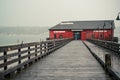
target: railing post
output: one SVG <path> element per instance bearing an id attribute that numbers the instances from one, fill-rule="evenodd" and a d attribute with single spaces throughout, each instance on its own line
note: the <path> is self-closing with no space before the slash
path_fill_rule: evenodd
<path id="1" fill-rule="evenodd" d="M 37 45 L 35 45 L 35 57 L 37 57 Z M 37 59 L 34 60 L 37 61 Z"/>
<path id="2" fill-rule="evenodd" d="M 119 54 L 119 44 L 117 44 L 117 51 Z"/>
<path id="3" fill-rule="evenodd" d="M 20 59 L 21 58 L 21 54 L 20 51 L 21 53 L 21 48 L 18 49 L 18 55 L 19 53 L 18 58 Z M 21 67 L 17 69 L 18 74 L 20 71 L 21 71 Z M 21 64 L 21 60 L 20 61 L 19 59 L 18 64 Z"/>
<path id="4" fill-rule="evenodd" d="M 30 55 L 30 46 L 28 46 L 28 55 Z M 30 56 L 27 58 L 30 59 Z"/>
<path id="5" fill-rule="evenodd" d="M 46 43 L 46 52 L 48 52 L 48 43 Z"/>
<path id="6" fill-rule="evenodd" d="M 53 43 L 55 49 L 56 44 L 55 40 L 53 40 Z"/>
<path id="7" fill-rule="evenodd" d="M 49 52 L 50 43 L 48 41 L 47 48 L 49 49 L 47 49 Z"/>
<path id="8" fill-rule="evenodd" d="M 7 52 L 5 50 L 4 52 L 4 56 L 7 56 Z M 7 58 L 4 59 L 4 65 L 7 61 Z M 8 65 L 4 66 L 4 70 L 7 70 L 7 66 Z"/>
<path id="9" fill-rule="evenodd" d="M 44 55 L 46 52 L 46 43 L 44 43 Z"/>
<path id="10" fill-rule="evenodd" d="M 42 56 L 42 41 L 40 44 L 40 53 Z"/>
<path id="11" fill-rule="evenodd" d="M 35 58 L 37 55 L 37 45 L 35 45 Z"/>
<path id="12" fill-rule="evenodd" d="M 120 54 L 120 45 L 119 43 L 118 50 L 118 54 Z"/>
<path id="13" fill-rule="evenodd" d="M 18 52 L 19 53 L 18 58 L 22 57 L 21 56 L 21 49 L 19 47 Z M 20 61 L 19 59 L 18 64 L 21 64 L 21 60 Z"/>

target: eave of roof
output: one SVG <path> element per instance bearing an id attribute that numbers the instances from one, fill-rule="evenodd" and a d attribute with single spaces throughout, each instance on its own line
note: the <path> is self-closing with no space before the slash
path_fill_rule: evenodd
<path id="1" fill-rule="evenodd" d="M 95 20 L 97 21 L 94 20 L 92 21 L 66 21 L 62 22 L 63 24 L 60 23 L 53 27 L 48 30 L 60 30 L 73 29 L 99 29 L 97 28 L 102 29 L 104 28 L 105 29 L 109 29 L 113 28 L 114 29 L 115 28 L 114 21 L 115 20 Z M 105 27 L 104 25 L 105 23 Z M 66 25 L 66 23 L 67 23 L 67 24 Z M 69 23 L 69 24 L 68 25 L 68 23 Z M 72 25 L 72 23 L 73 23 L 73 24 Z"/>

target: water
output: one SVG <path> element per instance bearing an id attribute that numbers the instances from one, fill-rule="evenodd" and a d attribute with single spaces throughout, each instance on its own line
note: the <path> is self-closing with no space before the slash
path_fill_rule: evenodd
<path id="1" fill-rule="evenodd" d="M 48 31 L 49 27 L 0 27 L 0 46 L 2 46 L 14 44 L 18 44 L 22 42 L 23 40 L 24 43 L 33 42 L 39 42 L 41 40 L 45 40 L 48 36 L 49 38 L 49 29 Z"/>
<path id="2" fill-rule="evenodd" d="M 29 42 L 37 42 L 41 40 L 39 39 L 45 40 L 48 36 L 49 38 L 49 30 L 47 30 L 51 27 L 0 27 L 0 46 L 6 45 L 17 44 L 22 42 L 23 40 L 24 43 Z M 120 41 L 120 27 L 116 27 L 115 31 L 115 35 L 113 36 L 119 37 L 119 43 Z"/>

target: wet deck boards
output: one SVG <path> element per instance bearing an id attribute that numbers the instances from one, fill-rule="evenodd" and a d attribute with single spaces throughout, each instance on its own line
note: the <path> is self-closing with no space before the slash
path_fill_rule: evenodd
<path id="1" fill-rule="evenodd" d="M 81 41 L 72 41 L 63 47 L 57 50 L 48 56 L 43 59 L 42 59 L 24 71 L 17 75 L 14 79 L 15 80 L 111 80 L 108 75 L 106 75 L 104 71 L 97 61 L 94 58 L 88 50 Z"/>

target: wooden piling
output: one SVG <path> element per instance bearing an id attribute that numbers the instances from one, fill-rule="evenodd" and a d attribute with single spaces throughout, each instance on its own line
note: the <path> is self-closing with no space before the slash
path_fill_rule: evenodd
<path id="1" fill-rule="evenodd" d="M 111 67 L 111 55 L 109 54 L 105 54 L 105 66 L 106 68 Z"/>

